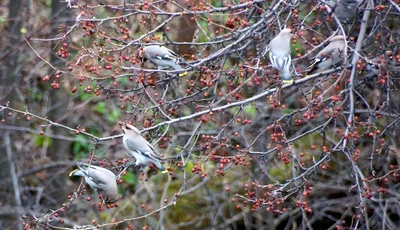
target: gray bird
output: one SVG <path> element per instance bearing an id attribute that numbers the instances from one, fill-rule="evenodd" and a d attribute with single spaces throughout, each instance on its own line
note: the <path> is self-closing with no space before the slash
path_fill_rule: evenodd
<path id="1" fill-rule="evenodd" d="M 141 49 L 139 52 L 139 56 L 141 59 L 142 63 L 146 60 L 150 60 L 153 64 L 157 65 L 158 69 L 163 70 L 161 69 L 166 69 L 170 67 L 176 70 L 183 70 L 183 69 L 178 63 L 181 58 L 175 53 L 171 50 L 163 46 L 157 45 L 151 45 L 144 47 L 142 51 Z M 187 74 L 187 70 L 183 72 L 178 74 L 179 76 L 183 76 Z"/>
<path id="2" fill-rule="evenodd" d="M 273 67 L 277 68 L 279 70 L 284 83 L 288 83 L 293 82 L 290 72 L 291 58 L 291 50 L 290 41 L 292 36 L 291 29 L 285 28 L 273 39 L 269 42 L 269 57 Z"/>
<path id="3" fill-rule="evenodd" d="M 400 65 L 396 61 L 392 61 L 391 59 L 386 60 L 384 55 L 380 55 L 367 62 L 367 65 L 365 69 L 366 73 L 367 73 L 365 77 L 369 77 L 376 76 L 380 74 L 382 69 L 383 72 L 388 72 L 395 75 L 399 75 L 400 73 Z"/>
<path id="4" fill-rule="evenodd" d="M 116 202 L 120 197 L 117 186 L 115 174 L 109 170 L 105 168 L 100 167 L 81 162 L 77 162 L 78 169 L 74 170 L 75 171 L 70 172 L 69 176 L 79 176 L 84 177 L 86 182 L 91 188 L 96 190 L 98 193 L 102 193 L 104 197 L 106 203 L 111 203 Z"/>
<path id="5" fill-rule="evenodd" d="M 340 35 L 332 37 L 329 41 L 330 43 L 315 56 L 313 62 L 307 69 L 311 71 L 315 65 L 320 70 L 325 70 L 340 63 L 343 60 L 344 56 L 344 49 L 346 44 L 345 41 L 345 37 L 341 35 Z"/>
<path id="6" fill-rule="evenodd" d="M 357 15 L 358 8 L 359 6 L 363 1 L 363 0 L 327 0 L 326 3 L 327 8 L 328 6 L 328 11 L 330 14 L 334 8 L 334 13 L 339 20 L 343 22 L 348 22 Z"/>
<path id="7" fill-rule="evenodd" d="M 164 160 L 160 153 L 145 139 L 141 135 L 140 131 L 132 125 L 125 123 L 122 127 L 124 133 L 123 140 L 123 144 L 125 148 L 136 160 L 134 165 L 142 167 L 146 166 L 152 163 L 159 169 L 164 173 L 168 172 L 161 164 Z"/>

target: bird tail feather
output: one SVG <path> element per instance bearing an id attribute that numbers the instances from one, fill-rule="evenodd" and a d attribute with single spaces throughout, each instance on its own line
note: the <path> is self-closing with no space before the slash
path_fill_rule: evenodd
<path id="1" fill-rule="evenodd" d="M 280 72 L 281 76 L 283 80 L 283 83 L 292 83 L 293 81 L 292 76 L 291 78 L 290 70 L 288 69 L 284 69 L 284 70 Z"/>
<path id="2" fill-rule="evenodd" d="M 178 64 L 175 63 L 170 66 L 176 70 L 183 70 L 183 68 Z M 187 71 L 185 71 L 183 72 L 178 74 L 178 76 L 182 77 L 183 75 L 184 77 L 187 73 Z"/>
<path id="3" fill-rule="evenodd" d="M 85 176 L 85 174 L 82 170 L 78 169 L 76 169 L 71 172 L 69 174 L 70 178 L 72 176 Z"/>
<path id="4" fill-rule="evenodd" d="M 74 170 L 69 173 L 69 177 L 71 177 L 74 173 L 78 171 L 78 169 L 76 169 Z"/>
<path id="5" fill-rule="evenodd" d="M 163 174 L 168 173 L 168 170 L 164 169 L 166 168 L 162 166 L 160 162 L 159 161 L 157 165 L 156 163 L 157 168 L 162 171 L 160 172 Z"/>

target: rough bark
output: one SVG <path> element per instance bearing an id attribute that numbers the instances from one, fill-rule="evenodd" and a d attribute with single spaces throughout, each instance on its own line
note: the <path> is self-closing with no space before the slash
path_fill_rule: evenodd
<path id="1" fill-rule="evenodd" d="M 3 105 L 10 101 L 15 101 L 18 99 L 15 95 L 15 88 L 18 87 L 21 77 L 20 73 L 18 71 L 18 58 L 19 54 L 17 50 L 17 45 L 21 39 L 21 34 L 20 30 L 21 26 L 21 19 L 20 14 L 22 6 L 22 0 L 9 1 L 9 12 L 7 32 L 6 36 L 9 38 L 5 47 L 7 47 L 4 51 L 5 56 L 3 56 L 4 63 L 0 64 L 0 103 Z M 2 202 L 7 203 L 12 202 L 15 209 L 13 211 L 14 215 L 10 218 L 1 216 L 0 220 L 4 225 L 8 225 L 10 228 L 17 229 L 22 229 L 21 219 L 18 219 L 19 213 L 18 211 L 21 205 L 21 201 L 19 193 L 19 186 L 15 178 L 16 169 L 14 168 L 15 155 L 12 150 L 13 146 L 12 136 L 16 134 L 5 132 L 0 132 L 0 178 L 13 178 L 14 185 L 7 183 L 0 183 L 0 189 L 5 196 Z M 8 114 L 5 110 L 2 114 Z M 14 225 L 18 223 L 18 227 Z"/>
<path id="2" fill-rule="evenodd" d="M 51 109 L 49 112 L 49 119 L 57 122 L 61 122 L 68 109 L 68 96 L 66 90 L 57 90 L 53 89 L 50 94 L 51 102 Z M 66 24 L 65 21 L 67 21 L 68 17 L 71 18 L 69 14 L 70 10 L 65 7 L 67 7 L 66 3 L 58 0 L 52 0 L 52 16 L 51 14 L 52 22 L 52 30 L 51 34 L 54 35 L 58 34 L 58 30 L 60 23 Z M 63 140 L 53 139 L 48 153 L 52 161 L 62 161 L 70 159 L 71 147 L 70 143 Z M 64 188 L 67 180 L 67 175 L 61 174 L 59 178 L 53 179 L 53 188 L 52 197 L 57 200 L 66 198 L 66 192 Z M 59 135 L 68 136 L 68 131 L 64 129 L 55 128 L 52 130 L 54 135 Z M 56 55 L 55 50 L 51 49 L 51 63 L 57 63 L 60 59 Z M 52 44 L 49 48 L 55 47 L 56 44 Z M 51 68 L 49 71 L 53 71 Z"/>

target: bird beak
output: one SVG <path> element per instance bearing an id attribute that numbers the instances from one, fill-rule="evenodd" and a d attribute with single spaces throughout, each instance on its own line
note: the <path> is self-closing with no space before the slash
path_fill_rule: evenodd
<path id="1" fill-rule="evenodd" d="M 73 171 L 69 173 L 69 177 L 70 177 L 77 171 L 79 170 L 77 169 L 73 170 Z"/>
<path id="2" fill-rule="evenodd" d="M 120 194 L 116 199 L 112 200 L 109 199 L 109 197 L 106 198 L 108 199 L 104 201 L 107 203 L 114 203 L 121 199 L 122 197 Z"/>
<path id="3" fill-rule="evenodd" d="M 145 61 L 144 51 L 141 47 L 141 50 L 140 48 L 137 54 L 141 63 L 143 64 Z"/>
<path id="4" fill-rule="evenodd" d="M 125 125 L 125 129 L 133 130 L 133 128 L 131 124 L 129 123 L 124 123 Z M 129 129 L 128 127 L 129 125 Z"/>

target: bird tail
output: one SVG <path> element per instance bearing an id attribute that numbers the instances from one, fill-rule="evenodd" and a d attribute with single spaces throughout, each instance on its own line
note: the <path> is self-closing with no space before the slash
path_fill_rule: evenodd
<path id="1" fill-rule="evenodd" d="M 74 176 L 85 176 L 84 172 L 83 171 L 79 169 L 76 169 L 74 170 L 69 173 L 69 177 Z"/>
<path id="2" fill-rule="evenodd" d="M 316 63 L 317 65 L 318 61 L 317 59 L 316 59 L 305 69 L 309 71 L 313 69 Z"/>
<path id="3" fill-rule="evenodd" d="M 283 83 L 292 83 L 293 81 L 293 79 L 291 77 L 290 71 L 285 69 L 284 70 L 280 72 L 281 76 L 283 80 Z"/>
<path id="4" fill-rule="evenodd" d="M 77 165 L 79 169 L 83 171 L 87 171 L 87 170 L 90 166 L 90 164 L 82 162 L 77 162 Z"/>
<path id="5" fill-rule="evenodd" d="M 179 74 L 177 74 L 181 77 L 182 77 L 186 75 L 187 75 L 187 71 L 184 72 Z"/>
<path id="6" fill-rule="evenodd" d="M 155 164 L 158 169 L 161 170 L 161 171 L 163 174 L 168 173 L 168 170 L 164 169 L 166 168 L 162 166 L 160 161 L 157 161 Z"/>
<path id="7" fill-rule="evenodd" d="M 319 68 L 318 66 L 321 65 L 319 64 L 323 62 L 327 59 L 325 58 L 321 60 L 320 58 L 315 58 L 311 64 L 305 69 L 305 72 L 311 72 Z"/>
<path id="8" fill-rule="evenodd" d="M 160 164 L 158 167 L 161 171 L 162 174 L 168 173 L 168 170 L 166 169 Z"/>
<path id="9" fill-rule="evenodd" d="M 175 63 L 174 63 L 170 66 L 176 70 L 183 70 L 183 69 L 179 64 Z M 178 74 L 180 77 L 185 76 L 187 73 L 187 71 L 185 71 L 183 72 Z"/>

